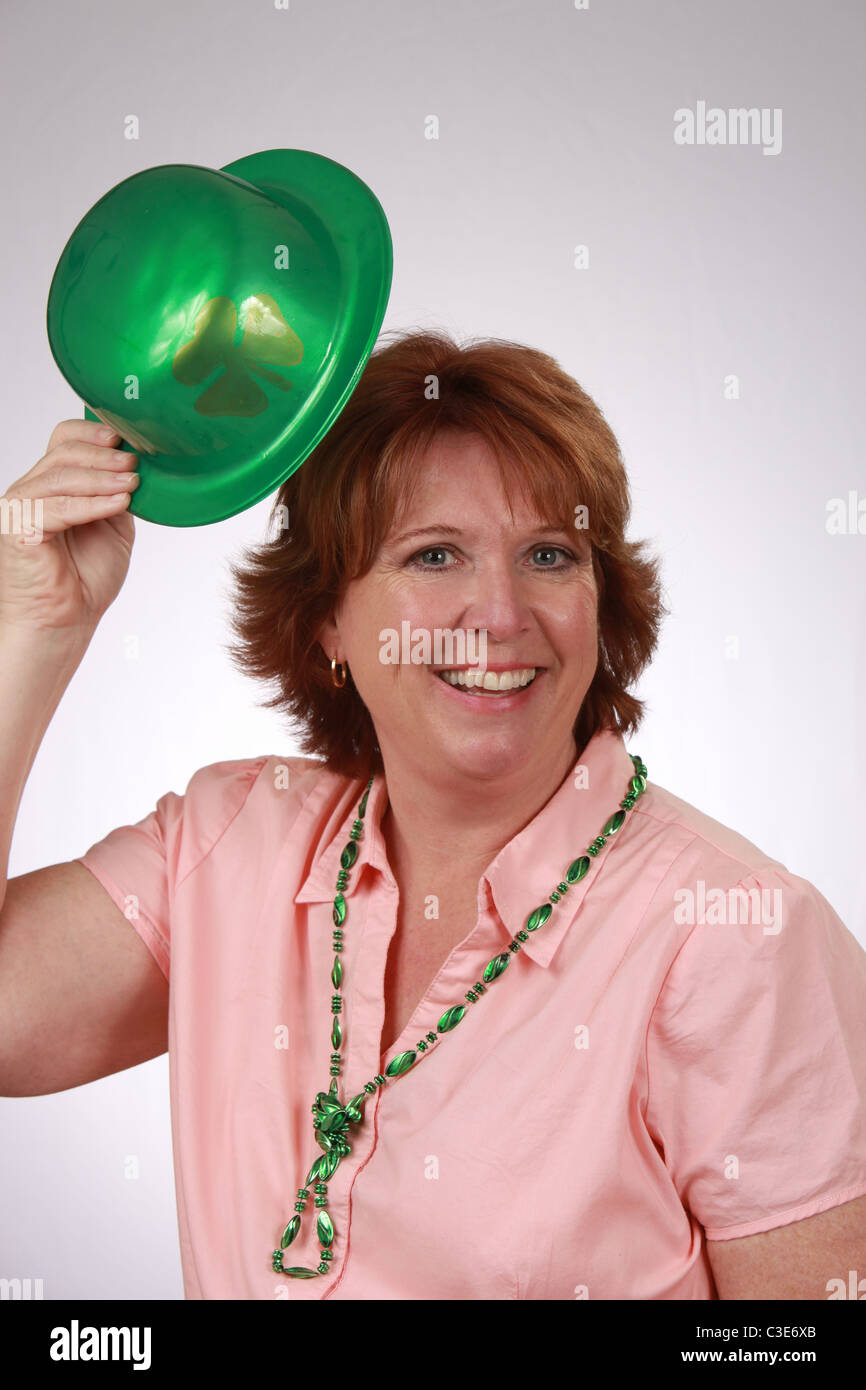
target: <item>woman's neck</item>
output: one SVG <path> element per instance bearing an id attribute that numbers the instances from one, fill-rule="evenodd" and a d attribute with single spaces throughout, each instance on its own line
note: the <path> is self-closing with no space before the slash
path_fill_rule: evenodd
<path id="1" fill-rule="evenodd" d="M 447 882 L 461 890 L 475 889 L 481 876 L 505 845 L 530 823 L 558 789 L 579 755 L 572 739 L 556 764 L 533 766 L 519 784 L 474 783 L 474 790 L 464 794 L 457 787 L 431 775 L 429 768 L 411 769 L 385 764 L 388 803 L 380 824 L 390 867 L 401 888 Z"/>

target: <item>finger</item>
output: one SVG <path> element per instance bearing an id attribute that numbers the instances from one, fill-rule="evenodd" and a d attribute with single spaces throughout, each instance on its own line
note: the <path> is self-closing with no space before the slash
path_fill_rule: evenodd
<path id="1" fill-rule="evenodd" d="M 28 528 L 22 528 L 21 541 L 27 544 L 39 544 L 42 540 L 92 521 L 112 517 L 125 511 L 129 504 L 131 496 L 130 490 L 113 495 L 95 496 L 64 495 L 37 499 L 37 505 L 29 509 Z"/>
<path id="2" fill-rule="evenodd" d="M 71 440 L 54 446 L 20 481 L 24 483 L 57 469 L 70 466 L 80 469 L 109 469 L 113 471 L 129 471 L 137 468 L 138 454 L 116 448 L 109 444 L 98 444 L 76 440 Z"/>
<path id="3" fill-rule="evenodd" d="M 27 526 L 53 534 L 93 518 L 91 513 L 76 504 L 85 503 L 90 499 L 98 505 L 95 515 L 105 515 L 102 505 L 107 499 L 113 506 L 127 506 L 132 493 L 140 484 L 140 476 L 133 470 L 59 465 L 33 471 L 18 483 L 11 486 L 5 494 L 7 505 L 19 508 L 23 519 L 25 515 L 31 519 Z M 114 460 L 116 456 L 99 451 L 103 456 L 102 461 Z M 134 456 L 123 454 L 119 462 L 124 464 Z"/>
<path id="4" fill-rule="evenodd" d="M 99 421 L 93 421 L 78 419 L 69 419 L 59 422 L 52 432 L 47 448 L 46 453 L 57 445 L 76 440 L 92 443 L 114 443 L 121 437 L 117 431 Z"/>
<path id="5" fill-rule="evenodd" d="M 134 469 L 126 467 L 126 462 L 134 456 L 109 454 L 103 461 L 103 465 L 110 463 L 111 467 L 83 467 L 72 464 L 57 464 L 24 480 L 18 494 L 32 499 L 65 496 L 107 495 L 121 491 L 133 491 L 140 481 L 140 476 Z"/>

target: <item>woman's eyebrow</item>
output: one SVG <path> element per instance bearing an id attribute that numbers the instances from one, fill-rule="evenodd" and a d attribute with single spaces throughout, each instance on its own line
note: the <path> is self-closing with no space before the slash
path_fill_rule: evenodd
<path id="1" fill-rule="evenodd" d="M 394 544 L 434 531 L 446 535 L 460 536 L 464 534 L 459 528 L 442 523 L 434 522 L 422 527 L 412 529 L 402 532 L 391 538 Z M 525 536 L 546 534 L 571 535 L 571 531 L 567 527 L 554 524 L 530 527 L 524 532 Z"/>

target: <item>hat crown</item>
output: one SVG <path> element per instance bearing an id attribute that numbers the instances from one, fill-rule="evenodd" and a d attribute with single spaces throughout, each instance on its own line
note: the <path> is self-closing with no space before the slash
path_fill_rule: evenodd
<path id="1" fill-rule="evenodd" d="M 339 304 L 336 259 L 328 256 L 329 238 L 311 207 L 291 209 L 272 200 L 264 191 L 231 174 L 194 165 L 163 165 L 137 173 L 111 189 L 82 219 L 63 251 L 48 296 L 49 339 L 65 377 L 91 408 L 142 452 L 182 456 L 193 469 L 196 459 L 230 447 L 239 420 L 244 421 L 244 448 L 261 450 L 290 423 L 289 394 L 300 403 L 327 350 Z"/>

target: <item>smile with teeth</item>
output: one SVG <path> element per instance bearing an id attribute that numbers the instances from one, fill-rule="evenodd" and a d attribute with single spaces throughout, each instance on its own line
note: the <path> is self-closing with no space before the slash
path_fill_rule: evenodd
<path id="1" fill-rule="evenodd" d="M 477 694 L 504 693 L 526 687 L 534 680 L 537 668 L 516 668 L 512 671 L 496 672 L 486 671 L 479 669 L 437 672 L 436 674 L 447 683 Z"/>

